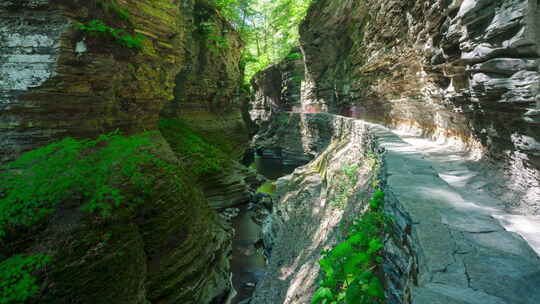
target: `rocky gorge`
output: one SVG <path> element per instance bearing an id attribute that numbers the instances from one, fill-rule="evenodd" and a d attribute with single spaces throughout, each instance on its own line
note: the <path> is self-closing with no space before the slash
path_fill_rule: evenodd
<path id="1" fill-rule="evenodd" d="M 536 0 L 443 0 L 431 1 L 313 0 L 299 29 L 299 44 L 285 59 L 255 74 L 250 95 L 242 83 L 245 64 L 242 54 L 245 43 L 237 27 L 224 17 L 214 0 L 119 0 L 115 1 L 5 0 L 0 6 L 0 199 L 0 303 L 187 303 L 208 304 L 265 303 L 345 303 L 490 304 L 540 302 L 540 180 L 538 117 L 540 113 L 540 2 Z M 315 300 L 329 275 L 321 260 L 347 239 L 347 231 L 371 213 L 376 192 L 384 193 L 384 206 L 377 207 L 390 219 L 379 233 L 382 247 L 374 251 L 378 262 L 369 269 L 381 283 L 384 296 L 356 299 Z M 24 163 L 28 151 L 45 154 L 42 167 L 36 159 Z M 141 138 L 134 148 L 121 138 Z M 49 146 L 61 140 L 68 146 Z M 42 263 L 30 259 L 46 255 Z"/>

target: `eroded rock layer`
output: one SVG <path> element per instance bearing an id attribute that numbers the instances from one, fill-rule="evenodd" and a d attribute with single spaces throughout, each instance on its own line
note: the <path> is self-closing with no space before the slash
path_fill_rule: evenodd
<path id="1" fill-rule="evenodd" d="M 216 117 L 214 109 L 225 110 L 232 122 L 193 124 L 193 130 L 200 132 L 204 124 L 220 135 L 218 144 L 236 146 L 247 138 L 238 103 L 233 102 L 240 80 L 239 57 L 242 45 L 236 32 L 207 0 L 136 0 L 98 1 L 8 0 L 0 2 L 0 163 L 12 160 L 22 153 L 67 136 L 89 138 L 118 129 L 125 134 L 134 134 L 157 129 L 160 115 L 185 118 L 172 109 L 173 102 L 188 112 L 194 107 L 202 117 Z M 153 136 L 155 154 L 179 168 L 174 174 L 153 170 L 146 174 L 157 177 L 153 196 L 132 208 L 118 208 L 110 218 L 80 211 L 77 202 L 62 203 L 57 211 L 39 226 L 40 230 L 24 232 L 17 237 L 24 241 L 9 242 L 0 249 L 1 259 L 17 254 L 40 252 L 51 256 L 52 260 L 45 273 L 39 273 L 44 288 L 33 299 L 38 303 L 208 303 L 226 298 L 230 288 L 229 256 L 231 248 L 232 228 L 210 208 L 211 203 L 227 206 L 248 200 L 250 181 L 243 176 L 245 168 L 230 167 L 239 175 L 224 181 L 216 182 L 221 188 L 211 193 L 207 192 L 204 184 L 189 180 L 190 173 L 182 171 L 187 157 L 174 153 L 166 141 L 158 131 Z M 124 42 L 91 26 L 92 21 L 100 21 L 110 34 L 114 28 L 141 40 L 139 46 Z M 83 24 L 91 28 L 85 32 L 77 28 Z"/>
<path id="2" fill-rule="evenodd" d="M 470 191 L 465 195 L 441 178 L 434 169 L 435 164 L 415 148 L 384 127 L 356 119 L 328 114 L 281 113 L 274 121 L 280 121 L 281 130 L 273 135 L 280 141 L 319 142 L 304 151 L 316 156 L 310 163 L 295 170 L 293 174 L 277 180 L 276 202 L 271 216 L 263 224 L 265 245 L 271 247 L 269 274 L 260 281 L 252 303 L 309 303 L 318 283 L 320 250 L 333 246 L 340 235 L 339 224 L 362 214 L 370 189 L 376 181 L 385 194 L 385 212 L 393 216 L 391 228 L 386 236 L 383 263 L 387 303 L 443 304 L 512 303 L 537 303 L 540 299 L 540 293 L 535 286 L 540 285 L 540 258 L 521 236 L 506 230 L 504 222 L 497 220 L 507 214 L 503 206 L 482 198 Z M 358 184 L 348 187 L 353 191 L 346 204 L 336 204 L 335 196 L 340 190 L 340 170 L 344 167 L 358 162 Z M 491 278 L 505 278 L 501 282 Z"/>
<path id="3" fill-rule="evenodd" d="M 492 190 L 500 189 L 500 193 L 510 205 L 517 206 L 525 213 L 540 213 L 539 161 L 539 135 L 538 127 L 540 88 L 539 60 L 540 30 L 540 6 L 537 1 L 519 0 L 390 1 L 317 0 L 313 3 L 301 28 L 301 48 L 305 56 L 306 78 L 302 103 L 304 111 L 328 111 L 383 123 L 389 126 L 413 129 L 425 135 L 440 139 L 452 139 L 497 165 L 507 181 L 493 184 Z"/>

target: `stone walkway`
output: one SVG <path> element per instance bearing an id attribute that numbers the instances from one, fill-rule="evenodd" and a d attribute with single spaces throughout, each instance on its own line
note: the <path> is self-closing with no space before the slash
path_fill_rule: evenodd
<path id="1" fill-rule="evenodd" d="M 472 203 L 483 209 L 490 215 L 499 220 L 500 223 L 506 230 L 515 232 L 522 236 L 536 253 L 540 255 L 540 216 L 529 216 L 507 211 L 505 203 L 497 198 L 496 195 L 489 193 L 486 186 L 492 182 L 493 176 L 487 176 L 476 167 L 474 162 L 467 160 L 467 155 L 453 144 L 438 143 L 427 139 L 404 133 L 397 133 L 404 141 L 414 146 L 418 151 L 422 151 L 426 158 L 431 161 L 435 170 L 440 177 L 465 197 Z"/>
<path id="2" fill-rule="evenodd" d="M 440 145 L 431 141 L 401 134 L 404 140 L 384 127 L 373 125 L 372 132 L 376 137 L 380 146 L 386 150 L 385 159 L 387 173 L 385 190 L 389 199 L 398 204 L 407 215 L 412 227 L 413 245 L 418 256 L 418 287 L 412 288 L 412 302 L 416 304 L 536 304 L 540 303 L 540 259 L 531 246 L 539 252 L 540 224 L 538 218 L 509 214 L 505 211 L 502 203 L 482 190 L 489 177 L 483 177 L 467 166 L 467 162 L 458 151 L 447 145 Z"/>

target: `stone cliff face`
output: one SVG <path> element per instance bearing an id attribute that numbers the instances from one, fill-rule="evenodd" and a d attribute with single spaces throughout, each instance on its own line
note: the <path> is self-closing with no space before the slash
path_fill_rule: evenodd
<path id="1" fill-rule="evenodd" d="M 494 183 L 493 188 L 499 188 L 506 201 L 528 213 L 539 213 L 539 149 L 538 116 L 540 92 L 539 82 L 540 6 L 537 1 L 518 0 L 476 1 L 351 1 L 318 0 L 314 2 L 301 28 L 301 48 L 305 56 L 306 78 L 302 103 L 304 110 L 327 111 L 358 117 L 391 126 L 416 130 L 424 135 L 439 139 L 455 140 L 470 150 L 476 151 L 489 161 L 496 164 L 506 176 L 506 182 Z"/>
<path id="2" fill-rule="evenodd" d="M 213 7 L 205 1 L 186 0 L 138 1 L 118 1 L 119 5 L 131 12 L 129 22 L 122 20 L 112 12 L 105 10 L 95 1 L 3 1 L 0 28 L 1 53 L 0 60 L 0 83 L 2 114 L 2 154 L 4 158 L 12 158 L 21 152 L 41 145 L 53 139 L 68 136 L 90 136 L 117 129 L 132 133 L 144 130 L 156 129 L 160 111 L 167 104 L 180 102 L 185 110 L 195 107 L 199 112 L 208 113 L 212 110 L 226 110 L 230 113 L 238 109 L 233 102 L 241 76 L 238 66 L 241 44 L 239 37 Z M 144 36 L 143 45 L 140 51 L 126 49 L 107 37 L 88 37 L 76 29 L 75 25 L 94 19 L 103 20 L 114 26 Z M 211 34 L 216 40 L 205 39 Z"/>
<path id="3" fill-rule="evenodd" d="M 260 148 L 273 147 L 278 142 L 288 146 L 304 146 L 296 153 L 303 153 L 313 158 L 311 162 L 277 181 L 276 200 L 272 214 L 263 224 L 264 242 L 271 250 L 268 274 L 258 284 L 252 303 L 309 303 L 318 284 L 320 252 L 334 246 L 343 235 L 339 228 L 364 212 L 372 190 L 376 185 L 385 192 L 385 212 L 393 217 L 391 228 L 385 236 L 384 259 L 382 266 L 387 302 L 392 304 L 411 303 L 419 304 L 536 303 L 540 300 L 540 293 L 535 286 L 540 283 L 540 258 L 523 238 L 510 231 L 502 218 L 511 218 L 502 206 L 494 204 L 495 198 L 481 198 L 485 193 L 476 189 L 459 190 L 455 183 L 448 183 L 440 174 L 437 163 L 384 127 L 357 119 L 324 113 L 280 113 L 273 118 L 264 133 L 265 141 L 258 137 L 256 143 Z M 357 164 L 357 181 L 346 188 L 350 193 L 345 204 L 337 204 L 335 199 L 341 188 L 343 167 Z M 505 277 L 504 283 L 490 279 L 495 277 Z M 449 152 L 448 157 L 457 157 Z"/>
<path id="4" fill-rule="evenodd" d="M 267 275 L 259 283 L 251 303 L 285 303 L 290 304 L 311 303 L 311 298 L 318 285 L 321 251 L 330 249 L 341 236 L 340 227 L 344 227 L 365 211 L 374 182 L 378 177 L 377 163 L 375 158 L 369 156 L 371 145 L 371 137 L 364 125 L 354 123 L 352 119 L 334 119 L 333 115 L 319 114 L 278 113 L 266 128 L 268 132 L 263 132 L 255 141 L 260 148 L 273 148 L 277 146 L 296 147 L 294 155 L 303 155 L 307 159 L 314 159 L 310 163 L 297 169 L 291 174 L 278 179 L 273 214 L 264 221 L 263 228 L 265 247 L 271 250 Z M 340 188 L 345 180 L 344 169 L 354 167 L 356 180 L 347 187 L 348 197 L 346 202 L 337 202 L 336 197 L 342 193 Z M 284 154 L 284 161 L 290 161 L 288 154 Z"/>
<path id="5" fill-rule="evenodd" d="M 249 140 L 240 109 L 244 100 L 240 87 L 243 80 L 243 72 L 239 65 L 243 44 L 238 33 L 234 30 L 227 20 L 222 17 L 208 1 L 197 1 L 194 6 L 188 7 L 185 13 L 188 26 L 185 39 L 188 43 L 184 43 L 185 60 L 180 71 L 175 78 L 174 98 L 162 111 L 162 116 L 180 118 L 193 128 L 210 136 L 220 138 L 226 135 L 228 142 L 235 142 L 239 148 L 237 152 L 243 153 L 242 147 L 246 145 Z"/>
<path id="6" fill-rule="evenodd" d="M 184 63 L 185 19 L 177 1 L 120 1 L 121 6 L 131 10 L 130 23 L 121 20 L 111 12 L 107 12 L 94 1 L 2 1 L 2 21 L 0 28 L 1 54 L 0 64 L 2 100 L 2 155 L 12 157 L 23 151 L 42 145 L 52 139 L 68 136 L 91 136 L 117 129 L 132 133 L 144 130 L 156 129 L 159 111 L 167 101 L 173 99 L 174 78 Z M 88 37 L 76 29 L 75 25 L 94 19 L 103 20 L 115 27 L 128 29 L 145 37 L 141 51 L 125 49 L 106 36 Z"/>
<path id="7" fill-rule="evenodd" d="M 242 44 L 238 36 L 214 7 L 204 0 L 157 0 L 116 1 L 117 8 L 129 11 L 129 18 L 121 17 L 110 1 L 91 1 L 9 0 L 0 2 L 0 163 L 14 159 L 22 153 L 67 136 L 87 138 L 118 129 L 128 135 L 150 130 L 157 130 L 159 117 L 188 118 L 194 113 L 203 118 L 189 125 L 196 131 L 220 134 L 221 144 L 235 145 L 246 141 L 247 137 L 235 96 L 241 75 L 238 65 Z M 225 298 L 230 289 L 228 260 L 232 234 L 230 226 L 211 209 L 209 199 L 222 205 L 245 200 L 249 186 L 242 175 L 222 183 L 219 193 L 205 193 L 204 189 L 178 172 L 178 176 L 171 176 L 158 171 L 150 172 L 160 180 L 156 196 L 148 199 L 140 208 L 121 211 L 109 220 L 101 220 L 94 215 L 81 212 L 72 206 L 51 216 L 40 233 L 21 236 L 25 241 L 22 247 L 19 242 L 1 247 L 0 256 L 39 251 L 54 258 L 44 281 L 45 287 L 35 301 L 42 303 L 207 303 Z M 121 46 L 111 35 L 84 33 L 75 27 L 98 19 L 108 27 L 123 30 L 133 36 L 142 35 L 141 48 Z M 186 162 L 183 155 L 176 154 L 158 131 L 154 136 L 155 154 L 175 164 Z M 209 131 L 200 127 L 225 109 L 227 114 L 225 122 L 212 124 Z M 233 165 L 234 172 L 245 170 Z"/>
<path id="8" fill-rule="evenodd" d="M 288 58 L 281 62 L 257 73 L 253 78 L 251 82 L 254 93 L 251 103 L 250 115 L 253 122 L 260 126 L 270 121 L 274 113 L 281 111 L 290 111 L 302 109 L 301 100 L 301 85 L 304 78 L 304 63 L 299 49 L 293 49 L 289 56 L 296 55 L 301 58 L 294 57 Z"/>
<path id="9" fill-rule="evenodd" d="M 313 272 L 319 272 L 316 262 L 321 246 L 332 246 L 336 241 L 335 226 L 341 217 L 331 205 L 331 194 L 340 186 L 327 178 L 353 158 L 365 166 L 367 154 L 376 156 L 380 166 L 378 174 L 366 167 L 360 189 L 370 192 L 369 178 L 378 179 L 386 195 L 385 211 L 394 217 L 392 228 L 385 242 L 384 277 L 388 303 L 536 303 L 540 297 L 532 282 L 540 282 L 539 265 L 537 242 L 524 230 L 516 229 L 510 222 L 520 222 L 530 230 L 538 231 L 534 222 L 540 212 L 540 178 L 538 121 L 540 90 L 540 2 L 527 0 L 392 1 L 314 0 L 300 29 L 301 64 L 290 65 L 285 61 L 257 74 L 252 82 L 255 92 L 251 114 L 261 127 L 252 144 L 263 156 L 278 157 L 284 162 L 302 166 L 289 175 L 278 180 L 274 210 L 263 226 L 265 243 L 272 248 L 270 274 L 259 282 L 253 301 L 257 303 L 308 303 L 316 285 Z M 359 191 L 346 207 L 360 213 L 365 202 Z M 422 136 L 447 144 L 442 147 L 413 146 Z M 284 76 L 304 71 L 301 85 L 291 87 Z M 404 140 L 381 125 L 402 131 Z M 506 277 L 504 285 L 486 278 Z M 303 244 L 305 237 L 313 243 Z M 281 94 L 293 90 L 293 95 Z"/>

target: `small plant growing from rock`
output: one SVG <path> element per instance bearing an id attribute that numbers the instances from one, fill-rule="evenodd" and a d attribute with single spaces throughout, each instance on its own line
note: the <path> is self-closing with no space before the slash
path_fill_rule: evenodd
<path id="1" fill-rule="evenodd" d="M 379 266 L 383 261 L 382 253 L 384 233 L 387 229 L 390 218 L 382 210 L 384 202 L 384 193 L 380 190 L 376 190 L 370 202 L 368 211 L 355 221 L 350 229 L 346 240 L 340 243 L 330 250 L 322 252 L 322 257 L 319 262 L 323 274 L 320 286 L 312 298 L 312 304 L 373 304 L 384 303 L 385 296 L 382 282 L 378 274 Z"/>
<path id="2" fill-rule="evenodd" d="M 92 20 L 78 26 L 77 25 L 77 29 L 89 34 L 90 36 L 94 36 L 99 35 L 108 36 L 112 38 L 119 44 L 128 48 L 137 49 L 142 49 L 144 37 L 140 34 L 132 35 L 128 34 L 125 30 L 110 27 L 105 24 L 100 20 Z"/>
<path id="3" fill-rule="evenodd" d="M 344 166 L 342 169 L 341 176 L 337 177 L 338 179 L 336 186 L 336 190 L 334 194 L 333 199 L 330 201 L 332 205 L 337 207 L 344 208 L 346 205 L 348 200 L 354 193 L 354 188 L 358 180 L 357 171 L 358 173 L 358 165 L 354 165 Z"/>
<path id="4" fill-rule="evenodd" d="M 302 53 L 298 52 L 293 52 L 286 56 L 286 60 L 292 60 L 290 61 L 300 59 L 303 57 Z"/>

